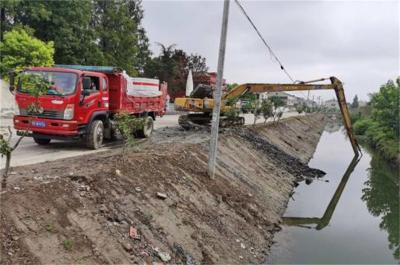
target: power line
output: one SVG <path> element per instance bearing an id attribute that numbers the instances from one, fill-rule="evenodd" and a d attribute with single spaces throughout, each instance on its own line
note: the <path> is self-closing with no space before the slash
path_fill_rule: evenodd
<path id="1" fill-rule="evenodd" d="M 277 61 L 280 66 L 280 67 L 292 82 L 295 83 L 295 81 L 285 68 L 280 60 L 277 56 L 273 51 L 271 47 L 266 41 L 247 13 L 243 7 L 238 0 L 235 0 L 235 2 L 252 26 L 264 44 L 267 48 L 271 56 Z"/>

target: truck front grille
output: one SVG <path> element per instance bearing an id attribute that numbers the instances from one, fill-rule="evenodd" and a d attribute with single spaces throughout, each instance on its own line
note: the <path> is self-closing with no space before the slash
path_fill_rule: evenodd
<path id="1" fill-rule="evenodd" d="M 63 112 L 58 110 L 54 110 L 46 109 L 41 113 L 32 115 L 33 114 L 28 113 L 27 109 L 24 109 L 20 108 L 20 115 L 25 116 L 34 116 L 42 118 L 55 119 L 63 119 Z"/>

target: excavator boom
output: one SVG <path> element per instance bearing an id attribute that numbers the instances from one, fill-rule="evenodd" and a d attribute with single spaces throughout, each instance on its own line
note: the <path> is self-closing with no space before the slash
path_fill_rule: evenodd
<path id="1" fill-rule="evenodd" d="M 316 82 L 326 80 L 324 79 L 315 80 L 306 83 L 284 84 L 251 83 L 242 84 L 235 87 L 223 96 L 222 99 L 221 114 L 222 114 L 232 107 L 225 104 L 232 99 L 239 98 L 246 93 L 252 92 L 253 93 L 275 92 L 290 91 L 302 91 L 325 90 L 334 90 L 338 101 L 339 108 L 340 108 L 344 124 L 354 152 L 357 157 L 362 152 L 355 137 L 353 132 L 350 115 L 345 97 L 343 86 L 341 81 L 335 77 L 329 77 L 331 84 L 313 84 Z M 191 98 L 175 98 L 175 108 L 178 110 L 190 112 L 197 112 L 197 114 L 193 114 L 185 115 L 185 123 L 191 117 L 204 123 L 211 119 L 211 113 L 214 106 L 214 100 L 211 98 L 198 98 L 195 97 Z M 245 122 L 243 121 L 238 123 L 241 124 Z"/>

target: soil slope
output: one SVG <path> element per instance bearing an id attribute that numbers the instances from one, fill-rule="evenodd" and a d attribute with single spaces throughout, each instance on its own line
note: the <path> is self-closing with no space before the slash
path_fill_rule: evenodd
<path id="1" fill-rule="evenodd" d="M 176 128 L 170 128 L 157 132 L 151 141 L 142 144 L 139 150 L 122 155 L 120 149 L 112 151 L 17 168 L 9 181 L 7 190 L 2 192 L 0 218 L 1 264 L 31 263 L 46 264 L 97 264 L 101 263 L 120 264 L 136 263 L 207 264 L 226 264 L 263 263 L 274 233 L 279 227 L 280 219 L 294 186 L 299 181 L 309 178 L 322 176 L 323 172 L 309 168 L 305 165 L 312 156 L 324 126 L 323 117 L 319 115 L 288 118 L 277 124 L 260 125 L 225 130 L 220 134 L 217 176 L 213 181 L 207 177 L 208 132 L 184 132 Z"/>

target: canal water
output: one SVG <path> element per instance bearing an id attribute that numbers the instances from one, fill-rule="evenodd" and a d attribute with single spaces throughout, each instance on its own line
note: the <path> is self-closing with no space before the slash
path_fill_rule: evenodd
<path id="1" fill-rule="evenodd" d="M 364 148 L 362 158 L 358 161 L 353 159 L 353 153 L 349 142 L 342 127 L 338 128 L 325 130 L 309 165 L 323 170 L 327 173 L 321 180 L 316 180 L 308 186 L 303 182 L 295 189 L 295 193 L 289 203 L 283 219 L 282 230 L 275 235 L 271 253 L 266 262 L 276 264 L 399 264 L 399 180 L 398 171 L 390 166 L 377 155 Z"/>

